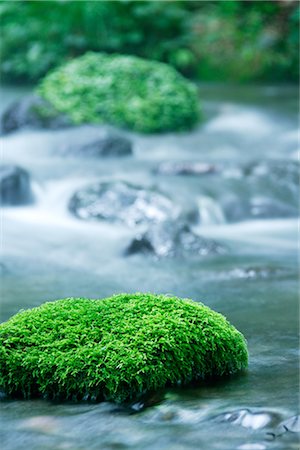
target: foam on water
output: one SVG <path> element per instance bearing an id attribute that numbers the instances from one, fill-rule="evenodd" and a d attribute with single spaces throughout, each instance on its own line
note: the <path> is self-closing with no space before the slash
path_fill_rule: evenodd
<path id="1" fill-rule="evenodd" d="M 251 135 L 253 133 L 256 137 L 260 136 L 268 135 L 276 130 L 276 126 L 270 118 L 259 110 L 254 108 L 245 108 L 231 104 L 224 104 L 220 110 L 220 115 L 213 119 L 205 126 L 205 130 L 209 132 L 229 132 L 243 135 L 247 134 Z"/>

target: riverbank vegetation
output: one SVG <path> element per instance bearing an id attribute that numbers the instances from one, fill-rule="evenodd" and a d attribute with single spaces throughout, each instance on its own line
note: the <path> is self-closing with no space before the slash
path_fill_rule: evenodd
<path id="1" fill-rule="evenodd" d="M 299 74 L 299 3 L 294 1 L 139 1 L 54 1 L 44 2 L 28 1 L 0 2 L 0 13 L 2 30 L 1 61 L 1 72 L 3 79 L 35 82 L 42 77 L 51 69 L 73 58 L 89 51 L 128 54 L 169 63 L 184 74 L 197 80 L 230 81 L 297 81 Z"/>

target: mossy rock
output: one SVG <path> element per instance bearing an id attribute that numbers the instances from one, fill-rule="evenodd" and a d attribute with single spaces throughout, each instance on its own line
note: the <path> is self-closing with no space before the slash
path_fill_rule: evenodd
<path id="1" fill-rule="evenodd" d="M 245 339 L 222 315 L 199 303 L 190 300 L 151 294 L 122 294 L 99 300 L 72 298 L 45 303 L 38 307 L 20 312 L 0 326 L 0 388 L 10 395 L 20 395 L 26 398 L 38 396 L 60 399 L 103 399 L 122 402 L 134 399 L 147 392 L 170 386 L 185 385 L 190 382 L 233 374 L 247 368 L 248 355 Z"/>
<path id="2" fill-rule="evenodd" d="M 146 60 L 132 56 L 111 55 L 90 52 L 71 61 L 47 75 L 40 85 L 38 92 L 43 98 L 51 103 L 59 112 L 67 114 L 75 124 L 88 123 L 106 123 L 146 133 L 189 129 L 196 123 L 199 117 L 199 102 L 196 86 L 181 75 L 173 68 L 163 63 Z"/>

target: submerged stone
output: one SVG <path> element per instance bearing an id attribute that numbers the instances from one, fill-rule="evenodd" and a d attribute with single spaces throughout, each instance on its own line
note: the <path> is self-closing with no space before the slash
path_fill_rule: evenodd
<path id="1" fill-rule="evenodd" d="M 282 428 L 283 430 L 295 433 L 300 433 L 300 415 L 295 415 L 282 422 L 279 424 L 279 428 Z"/>
<path id="2" fill-rule="evenodd" d="M 164 175 L 183 175 L 198 176 L 216 173 L 218 169 L 216 165 L 202 162 L 183 162 L 165 162 L 160 164 L 156 170 L 156 173 Z"/>
<path id="3" fill-rule="evenodd" d="M 30 431 L 34 431 L 40 433 L 51 435 L 57 433 L 61 425 L 59 419 L 50 415 L 41 415 L 39 416 L 35 416 L 21 420 L 17 427 L 20 429 L 24 429 Z"/>
<path id="4" fill-rule="evenodd" d="M 247 367 L 248 357 L 246 342 L 243 336 L 223 316 L 204 305 L 190 300 L 151 294 L 122 294 L 99 300 L 72 298 L 45 303 L 37 308 L 20 312 L 0 326 L 0 389 L 11 395 L 18 395 L 27 398 L 37 396 L 62 399 L 84 398 L 105 399 L 121 402 L 136 398 L 146 393 L 170 386 L 184 385 L 194 381 L 235 374 Z"/>
<path id="5" fill-rule="evenodd" d="M 94 158 L 101 157 L 105 158 L 108 157 L 122 157 L 132 155 L 132 142 L 126 137 L 114 132 L 106 130 L 99 130 L 96 137 L 92 139 L 86 140 L 81 143 L 75 143 L 65 146 L 58 150 L 60 154 L 84 157 L 90 157 Z"/>
<path id="6" fill-rule="evenodd" d="M 135 254 L 151 254 L 160 257 L 177 257 L 202 256 L 214 254 L 222 254 L 226 252 L 225 247 L 213 240 L 201 237 L 193 232 L 189 225 L 183 222 L 167 221 L 152 226 L 144 233 L 135 237 L 124 253 L 128 256 Z"/>
<path id="7" fill-rule="evenodd" d="M 30 179 L 29 175 L 27 171 L 17 166 L 13 165 L 4 165 L 0 167 L 0 206 L 14 206 L 27 204 L 33 202 L 33 195 L 31 189 L 30 183 Z"/>
<path id="8" fill-rule="evenodd" d="M 290 160 L 263 160 L 261 161 L 257 161 L 249 164 L 244 167 L 244 174 L 249 177 L 257 178 L 265 178 L 267 177 L 276 183 L 283 185 L 292 185 L 297 188 L 299 181 L 299 170 L 300 166 L 298 161 Z"/>
<path id="9" fill-rule="evenodd" d="M 255 430 L 263 428 L 270 424 L 275 419 L 277 419 L 277 416 L 264 411 L 254 412 L 248 409 L 242 409 L 234 411 L 223 413 L 213 419 L 220 422 L 228 422 L 235 425 L 239 425 L 243 427 L 248 428 Z"/>
<path id="10" fill-rule="evenodd" d="M 70 126 L 71 122 L 66 116 L 58 112 L 49 102 L 37 95 L 31 95 L 15 102 L 8 107 L 1 117 L 1 133 L 6 134 L 22 128 L 44 128 L 55 129 Z"/>
<path id="11" fill-rule="evenodd" d="M 39 87 L 39 93 L 42 97 L 53 105 L 55 109 L 67 115 L 74 124 L 91 123 L 104 123 L 148 133 L 152 132 L 175 131 L 191 128 L 197 122 L 199 115 L 199 102 L 196 86 L 181 75 L 174 69 L 166 64 L 155 61 L 146 60 L 135 56 L 113 55 L 90 52 L 82 56 L 74 59 L 47 75 Z"/>
<path id="12" fill-rule="evenodd" d="M 284 161 L 280 160 L 271 161 L 263 160 L 236 166 L 220 166 L 209 186 L 209 190 L 203 186 L 198 199 L 201 222 L 207 224 L 225 222 L 234 222 L 257 219 L 270 219 L 299 217 L 299 174 L 300 166 L 298 162 L 289 160 Z"/>
<path id="13" fill-rule="evenodd" d="M 250 213 L 253 217 L 264 218 L 289 217 L 297 217 L 299 212 L 299 177 L 300 165 L 298 161 L 284 160 L 263 160 L 247 165 L 244 170 L 246 178 L 252 194 L 249 204 Z"/>
<path id="14" fill-rule="evenodd" d="M 250 199 L 250 215 L 254 218 L 266 218 L 289 217 L 295 217 L 297 214 L 297 210 L 295 206 L 287 204 L 283 201 L 266 197 L 261 197 L 257 196 Z"/>
<path id="15" fill-rule="evenodd" d="M 226 219 L 230 222 L 240 221 L 250 219 L 264 219 L 297 217 L 298 213 L 298 208 L 296 204 L 291 202 L 286 202 L 275 197 L 260 196 L 256 196 L 245 198 L 241 198 L 237 195 L 230 195 L 223 203 L 223 209 Z"/>
<path id="16" fill-rule="evenodd" d="M 159 222 L 176 215 L 176 208 L 168 197 L 158 191 L 144 188 L 140 186 L 136 186 L 126 182 L 120 181 L 114 182 L 104 182 L 88 187 L 77 192 L 71 199 L 69 204 L 69 208 L 71 212 L 81 219 L 96 220 L 105 220 L 113 222 L 121 222 L 131 226 Z"/>

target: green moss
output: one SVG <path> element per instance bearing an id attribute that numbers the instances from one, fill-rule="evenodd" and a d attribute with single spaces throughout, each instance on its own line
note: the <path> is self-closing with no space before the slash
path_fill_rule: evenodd
<path id="1" fill-rule="evenodd" d="M 65 299 L 46 303 L 30 310 L 22 311 L 0 326 L 0 387 L 10 394 L 21 395 L 27 398 L 37 395 L 44 395 L 50 398 L 88 398 L 105 399 L 123 402 L 151 390 L 235 373 L 246 368 L 248 357 L 245 339 L 223 316 L 200 303 L 178 298 L 147 294 L 121 294 L 101 300 L 93 300 L 78 298 Z"/>
<path id="2" fill-rule="evenodd" d="M 174 130 L 183 130 L 191 127 L 197 122 L 199 114 L 198 98 L 196 87 L 168 65 L 131 56 L 109 55 L 101 53 L 88 53 L 83 56 L 69 62 L 45 77 L 38 90 L 39 94 L 51 103 L 59 112 L 66 113 L 75 124 L 88 123 L 106 123 L 142 132 L 160 132 Z"/>

